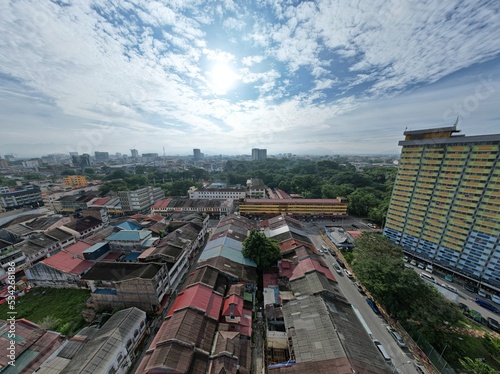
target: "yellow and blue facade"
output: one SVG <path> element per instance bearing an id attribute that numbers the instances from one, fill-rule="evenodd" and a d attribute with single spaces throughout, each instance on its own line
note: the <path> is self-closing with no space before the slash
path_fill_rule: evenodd
<path id="1" fill-rule="evenodd" d="M 453 134 L 459 131 L 454 126 L 425 130 L 405 131 L 405 140 L 398 142 L 402 147 L 399 170 L 397 175 L 383 233 L 396 244 L 402 246 L 407 253 L 442 266 L 449 270 L 486 284 L 500 291 L 500 134 L 479 136 L 458 136 Z"/>

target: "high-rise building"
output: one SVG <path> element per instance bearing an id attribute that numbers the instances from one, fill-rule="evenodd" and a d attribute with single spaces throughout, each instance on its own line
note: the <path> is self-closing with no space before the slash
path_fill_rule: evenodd
<path id="1" fill-rule="evenodd" d="M 139 153 L 137 149 L 131 149 L 131 157 L 133 158 L 137 158 L 139 157 Z"/>
<path id="2" fill-rule="evenodd" d="M 252 160 L 263 160 L 267 158 L 267 149 L 263 149 L 253 148 L 252 151 Z"/>
<path id="3" fill-rule="evenodd" d="M 386 220 L 384 234 L 396 244 L 401 245 L 406 253 L 475 281 L 478 286 L 486 285 L 495 290 L 500 291 L 500 174 L 500 134 L 476 136 L 458 136 L 453 134 L 460 131 L 455 126 L 404 132 L 405 140 L 398 142 L 403 147 L 399 167 Z"/>
<path id="4" fill-rule="evenodd" d="M 199 149 L 193 149 L 193 153 L 195 161 L 196 160 L 200 160 L 201 158 L 201 150 Z"/>
<path id="5" fill-rule="evenodd" d="M 95 154 L 95 158 L 96 162 L 105 162 L 109 160 L 109 153 L 107 152 L 100 152 L 96 151 Z"/>

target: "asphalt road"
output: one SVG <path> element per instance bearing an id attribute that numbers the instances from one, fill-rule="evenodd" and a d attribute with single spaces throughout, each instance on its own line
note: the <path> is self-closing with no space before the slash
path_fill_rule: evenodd
<path id="1" fill-rule="evenodd" d="M 337 273 L 333 267 L 335 259 L 329 252 L 324 258 L 330 269 L 336 278 L 339 286 L 347 300 L 358 310 L 371 332 L 372 338 L 380 341 L 388 353 L 392 358 L 393 364 L 393 368 L 397 368 L 397 373 L 414 374 L 417 372 L 413 365 L 413 355 L 406 349 L 400 348 L 386 329 L 387 323 L 382 317 L 374 313 L 365 300 L 366 296 L 361 294 L 352 283 L 356 280 L 349 279 L 346 275 Z M 324 244 L 330 245 L 323 240 L 318 230 L 325 224 L 330 225 L 330 223 L 324 222 L 312 222 L 305 224 L 308 235 L 318 249 Z M 361 227 L 361 224 L 355 220 L 351 220 L 345 225 L 350 225 L 353 223 Z"/>

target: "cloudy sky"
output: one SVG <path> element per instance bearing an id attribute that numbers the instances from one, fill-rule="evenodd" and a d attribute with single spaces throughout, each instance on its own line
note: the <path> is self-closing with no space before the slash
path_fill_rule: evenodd
<path id="1" fill-rule="evenodd" d="M 220 1 L 198 0 L 131 1 L 3 0 L 0 4 L 0 154 L 13 153 L 20 156 L 38 156 L 49 153 L 109 151 L 127 153 L 134 147 L 141 153 L 151 152 L 187 155 L 199 147 L 206 154 L 249 154 L 252 147 L 267 148 L 269 154 L 288 152 L 299 154 L 396 153 L 404 130 L 453 124 L 460 115 L 459 129 L 466 135 L 500 133 L 500 2 L 496 0 L 372 0 L 368 1 L 332 0 L 300 1 L 296 0 Z"/>

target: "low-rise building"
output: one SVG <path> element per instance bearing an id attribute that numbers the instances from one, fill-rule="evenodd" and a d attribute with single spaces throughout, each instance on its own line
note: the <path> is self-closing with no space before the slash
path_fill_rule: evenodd
<path id="1" fill-rule="evenodd" d="M 83 242 L 79 242 L 71 246 L 62 250 L 56 254 L 39 262 L 32 266 L 25 269 L 26 276 L 33 286 L 71 288 L 84 288 L 88 285 L 80 280 L 82 276 L 94 263 L 83 258 L 83 252 L 91 246 Z"/>
<path id="2" fill-rule="evenodd" d="M 204 199 L 213 200 L 211 199 L 228 200 L 226 199 L 238 200 L 246 197 L 246 189 L 242 188 L 227 189 L 217 188 L 201 188 L 191 187 L 188 192 L 189 198 L 197 200 Z"/>
<path id="3" fill-rule="evenodd" d="M 73 235 L 79 239 L 84 238 L 103 228 L 104 226 L 103 222 L 100 220 L 91 216 L 85 216 L 87 217 L 80 218 L 70 222 L 60 227 L 66 231 Z"/>
<path id="4" fill-rule="evenodd" d="M 105 240 L 110 244 L 111 251 L 124 253 L 137 252 L 141 252 L 150 246 L 148 244 L 152 236 L 152 232 L 148 230 L 122 230 L 109 235 Z"/>
<path id="5" fill-rule="evenodd" d="M 343 217 L 347 216 L 347 212 L 348 206 L 347 199 L 342 198 L 332 199 L 296 199 L 288 198 L 286 199 L 247 199 L 239 204 L 239 210 L 241 215 L 250 216 L 274 216 L 283 214 L 295 217 Z"/>
<path id="6" fill-rule="evenodd" d="M 71 373 L 77 374 L 90 373 L 105 373 L 126 374 L 130 369 L 138 352 L 138 348 L 144 337 L 146 330 L 146 313 L 138 308 L 133 307 L 116 312 L 100 329 L 96 326 L 85 328 L 70 340 L 66 341 L 56 356 L 50 358 L 42 364 L 36 374 L 48 374 Z"/>
<path id="7" fill-rule="evenodd" d="M 156 202 L 160 200 L 165 198 L 164 192 L 161 188 L 157 187 L 148 186 L 132 191 L 119 191 L 118 194 L 120 201 L 122 210 L 127 214 L 140 213 L 148 213 L 152 205 Z"/>
<path id="8" fill-rule="evenodd" d="M 11 329 L 11 321 L 0 321 L 0 352 L 0 373 L 6 374 L 33 373 L 40 365 L 43 362 L 59 350 L 65 339 L 62 335 L 56 332 L 47 330 L 41 326 L 22 318 L 15 320 L 15 328 Z M 8 354 L 11 350 L 10 347 L 13 341 L 15 342 L 15 358 L 14 360 L 15 366 L 9 364 L 10 359 Z"/>
<path id="9" fill-rule="evenodd" d="M 251 179 L 247 180 L 247 191 L 246 196 L 250 198 L 265 198 L 266 196 L 266 189 L 267 189 L 262 179 Z"/>
<path id="10" fill-rule="evenodd" d="M 97 310 L 113 310 L 116 308 L 125 308 L 134 306 L 146 311 L 156 311 L 159 307 L 169 288 L 168 268 L 166 264 L 150 263 L 145 264 L 141 263 L 132 263 L 98 262 L 82 276 L 82 280 L 87 282 L 92 292 L 92 302 Z"/>
<path id="11" fill-rule="evenodd" d="M 43 206 L 43 201 L 41 192 L 39 187 L 34 186 L 31 186 L 20 189 L 10 189 L 7 187 L 0 187 L 0 204 L 5 210 L 9 210 L 27 207 L 36 207 Z"/>
<path id="12" fill-rule="evenodd" d="M 63 178 L 64 183 L 69 186 L 76 187 L 87 186 L 87 181 L 85 176 L 83 175 L 71 175 Z"/>

